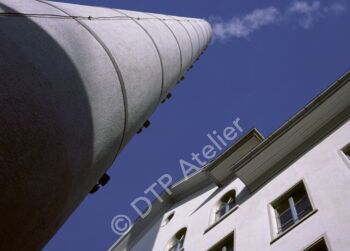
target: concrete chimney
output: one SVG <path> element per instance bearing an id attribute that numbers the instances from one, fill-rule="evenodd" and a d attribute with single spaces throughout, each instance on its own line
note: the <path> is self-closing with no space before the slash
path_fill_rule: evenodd
<path id="1" fill-rule="evenodd" d="M 204 20 L 138 12 L 35 0 L 0 0 L 0 188 L 0 250 L 38 250 L 42 248 L 96 184 L 111 165 L 117 155 L 143 125 L 171 90 L 208 45 L 212 32 L 209 24 Z"/>

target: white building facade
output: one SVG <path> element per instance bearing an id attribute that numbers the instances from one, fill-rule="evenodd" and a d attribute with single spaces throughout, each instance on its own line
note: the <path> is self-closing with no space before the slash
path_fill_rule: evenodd
<path id="1" fill-rule="evenodd" d="M 287 122 L 269 137 L 264 139 L 255 128 L 216 160 L 188 179 L 173 186 L 171 195 L 163 194 L 165 203 L 155 202 L 151 213 L 147 218 L 138 220 L 130 231 L 117 242 L 111 249 L 117 251 L 233 251 L 327 251 L 350 251 L 350 102 L 350 72 L 339 79 L 335 83 Z"/>
<path id="2" fill-rule="evenodd" d="M 150 125 L 149 119 L 159 106 L 171 97 L 171 92 L 208 47 L 213 36 L 209 23 L 201 19 L 90 6 L 41 0 L 0 0 L 0 156 L 0 250 L 23 250 L 23 242 L 26 250 L 41 250 L 89 193 L 94 193 L 105 186 L 110 178 L 106 173 L 118 155 L 132 138 Z"/>

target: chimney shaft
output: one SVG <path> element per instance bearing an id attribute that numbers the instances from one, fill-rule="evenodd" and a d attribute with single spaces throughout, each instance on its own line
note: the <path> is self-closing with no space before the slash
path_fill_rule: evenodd
<path id="1" fill-rule="evenodd" d="M 27 250 L 40 250 L 90 191 L 110 166 L 117 155 L 150 116 L 207 46 L 211 38 L 211 26 L 204 20 L 113 9 L 34 0 L 0 0 L 0 151 L 0 223 L 0 250 L 22 250 L 24 245 Z"/>

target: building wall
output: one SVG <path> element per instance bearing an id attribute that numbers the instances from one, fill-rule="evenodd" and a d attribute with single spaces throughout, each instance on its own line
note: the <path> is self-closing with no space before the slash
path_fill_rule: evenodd
<path id="1" fill-rule="evenodd" d="M 342 251 L 349 250 L 350 244 L 349 232 L 350 228 L 350 174 L 350 163 L 340 150 L 350 143 L 350 120 L 340 127 L 272 180 L 253 194 L 249 195 L 244 188 L 244 184 L 238 179 L 234 180 L 228 185 L 221 189 L 214 187 L 203 190 L 172 207 L 164 216 L 174 211 L 176 216 L 166 225 L 161 227 L 162 219 L 158 220 L 150 230 L 146 229 L 144 236 L 133 246 L 132 251 L 147 251 L 151 250 L 160 251 L 164 250 L 169 239 L 179 230 L 184 227 L 188 227 L 185 242 L 185 250 L 192 251 L 205 251 L 221 240 L 230 233 L 234 231 L 235 250 L 252 251 L 276 250 L 291 251 L 296 251 L 304 249 L 322 236 L 325 236 L 331 251 Z M 316 212 L 289 232 L 273 242 L 273 225 L 274 221 L 268 205 L 301 180 L 303 180 L 310 199 Z M 238 208 L 218 224 L 208 231 L 210 225 L 211 211 L 215 204 L 230 189 L 236 189 Z"/>

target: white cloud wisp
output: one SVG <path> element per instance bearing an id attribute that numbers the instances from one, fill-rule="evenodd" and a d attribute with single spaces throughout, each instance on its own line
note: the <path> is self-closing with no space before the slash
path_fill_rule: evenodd
<path id="1" fill-rule="evenodd" d="M 224 21 L 220 18 L 211 18 L 214 34 L 214 40 L 224 41 L 233 38 L 248 38 L 252 33 L 261 29 L 266 26 L 274 25 L 283 21 L 294 22 L 304 29 L 310 29 L 318 19 L 324 18 L 329 15 L 338 15 L 347 11 L 347 6 L 341 2 L 335 2 L 328 5 L 324 5 L 319 1 L 306 1 L 298 0 L 293 2 L 286 10 L 282 11 L 273 6 L 265 8 L 252 10 L 252 12 L 240 17 L 234 17 L 227 21 Z"/>

